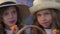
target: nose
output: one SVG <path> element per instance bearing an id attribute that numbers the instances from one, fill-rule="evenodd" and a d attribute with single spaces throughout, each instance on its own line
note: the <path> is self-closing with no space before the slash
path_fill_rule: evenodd
<path id="1" fill-rule="evenodd" d="M 46 21 L 45 15 L 44 17 L 42 14 L 41 19 L 42 21 Z"/>
<path id="2" fill-rule="evenodd" d="M 12 20 L 13 16 L 12 13 L 11 15 L 10 13 L 9 16 Z"/>

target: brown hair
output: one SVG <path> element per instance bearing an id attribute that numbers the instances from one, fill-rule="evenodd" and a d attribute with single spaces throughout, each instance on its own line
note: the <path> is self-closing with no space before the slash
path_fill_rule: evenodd
<path id="1" fill-rule="evenodd" d="M 3 34 L 1 33 L 6 34 L 6 31 L 4 29 L 4 23 L 2 23 L 2 17 L 4 10 L 8 9 L 10 7 L 15 7 L 17 12 L 18 17 L 17 15 L 18 20 L 17 18 L 17 23 L 16 23 L 20 30 L 23 26 L 23 23 L 22 23 L 30 14 L 29 7 L 25 5 L 21 5 L 17 6 L 13 5 L 15 6 L 11 6 L 1 7 L 0 10 L 0 34 Z M 25 34 L 25 32 L 21 33 L 24 34 Z"/>
<path id="2" fill-rule="evenodd" d="M 20 30 L 23 26 L 21 24 L 23 20 L 24 22 L 25 17 L 26 19 L 30 13 L 29 8 L 28 6 L 24 5 L 20 5 L 16 6 L 18 5 L 14 5 L 12 6 L 11 6 L 0 7 L 0 34 L 6 34 L 6 32 L 4 28 L 5 28 L 5 26 L 3 22 L 2 21 L 2 16 L 5 10 L 6 10 L 10 7 L 15 7 L 17 12 L 17 23 L 16 24 L 19 28 Z M 1 4 L 0 3 L 1 6 L 4 5 L 12 4 L 16 4 L 16 3 L 8 1 L 9 2 L 5 2 Z M 24 34 L 25 34 L 25 32 L 21 33 Z"/>
<path id="3" fill-rule="evenodd" d="M 0 8 L 0 12 L 1 22 L 0 24 L 2 24 L 3 29 L 2 27 L 3 31 L 5 31 L 4 27 L 5 29 L 5 25 L 2 21 L 2 16 L 5 10 L 6 10 L 11 7 L 15 7 L 17 12 L 17 16 L 18 14 L 17 19 L 17 23 L 16 24 L 19 28 L 20 29 L 22 27 L 21 22 L 22 20 L 20 16 L 20 12 L 18 7 L 16 6 L 8 6 Z M 5 34 L 7 32 L 3 33 Z"/>
<path id="4" fill-rule="evenodd" d="M 60 10 L 59 10 L 52 8 L 48 8 L 46 9 L 42 9 L 45 10 L 49 10 L 51 12 L 52 18 L 52 25 L 51 23 L 50 28 L 54 29 L 58 29 L 59 30 L 60 29 L 60 25 L 59 20 L 60 22 L 59 14 L 60 16 L 59 12 L 60 14 Z M 36 11 L 33 15 L 33 21 L 32 25 L 36 25 L 43 29 L 45 31 L 43 26 L 42 26 L 38 23 L 36 13 L 39 11 Z M 34 30 L 35 29 L 32 29 L 32 33 Z M 40 9 L 40 11 L 41 11 L 41 10 Z M 38 32 L 38 31 L 37 30 L 37 32 Z M 40 31 L 40 33 L 41 33 L 41 32 Z"/>

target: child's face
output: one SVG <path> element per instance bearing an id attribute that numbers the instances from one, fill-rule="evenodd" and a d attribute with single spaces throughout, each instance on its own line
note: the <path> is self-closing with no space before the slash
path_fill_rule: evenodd
<path id="1" fill-rule="evenodd" d="M 17 12 L 15 8 L 16 7 L 9 7 L 8 9 L 4 11 L 3 16 L 3 21 L 6 26 L 11 26 L 16 24 L 17 20 Z"/>
<path id="2" fill-rule="evenodd" d="M 49 10 L 44 10 L 37 12 L 37 19 L 38 23 L 44 27 L 44 28 L 48 28 L 51 24 L 52 20 L 52 18 L 51 14 Z"/>

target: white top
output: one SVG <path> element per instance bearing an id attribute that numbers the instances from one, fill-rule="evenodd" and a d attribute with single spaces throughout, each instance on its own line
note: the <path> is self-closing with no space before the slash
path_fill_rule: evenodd
<path id="1" fill-rule="evenodd" d="M 52 32 L 52 30 L 50 29 L 45 29 L 46 34 L 51 34 Z"/>
<path id="2" fill-rule="evenodd" d="M 6 33 L 6 34 L 10 34 L 10 30 L 5 29 Z"/>

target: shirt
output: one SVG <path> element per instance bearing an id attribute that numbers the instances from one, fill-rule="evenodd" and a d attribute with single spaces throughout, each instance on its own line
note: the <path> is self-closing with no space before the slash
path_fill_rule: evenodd
<path id="1" fill-rule="evenodd" d="M 52 29 L 45 29 L 46 34 L 51 34 L 52 33 Z"/>

